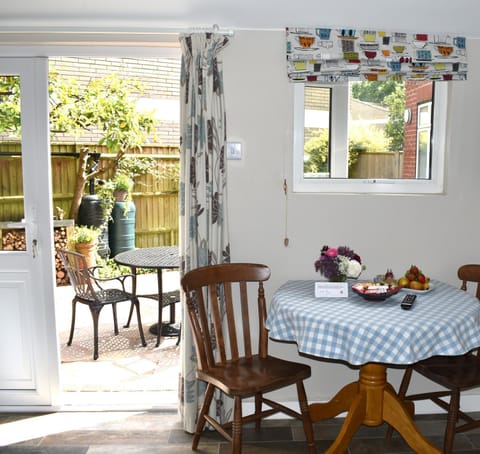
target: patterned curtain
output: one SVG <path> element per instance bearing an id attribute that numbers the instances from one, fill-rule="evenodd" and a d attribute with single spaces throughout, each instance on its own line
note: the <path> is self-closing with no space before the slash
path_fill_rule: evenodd
<path id="1" fill-rule="evenodd" d="M 180 37 L 182 49 L 181 88 L 181 165 L 180 200 L 180 227 L 181 273 L 183 274 L 192 269 L 211 264 L 230 262 L 230 253 L 226 206 L 226 195 L 227 183 L 225 153 L 226 133 L 222 68 L 218 55 L 228 42 L 228 37 L 214 33 L 195 33 Z M 191 331 L 185 313 L 182 334 L 182 366 L 179 390 L 180 411 L 183 417 L 184 429 L 193 434 L 205 388 L 204 384 L 196 380 L 196 354 Z M 222 421 L 226 418 L 227 406 L 223 403 L 221 395 L 216 395 L 212 406 L 215 417 Z"/>
<path id="2" fill-rule="evenodd" d="M 365 80 L 369 81 L 382 80 L 465 80 L 467 75 L 466 40 L 463 36 L 444 34 L 411 33 L 364 30 L 317 28 L 286 28 L 287 73 L 291 81 L 297 82 L 344 83 L 348 80 Z"/>

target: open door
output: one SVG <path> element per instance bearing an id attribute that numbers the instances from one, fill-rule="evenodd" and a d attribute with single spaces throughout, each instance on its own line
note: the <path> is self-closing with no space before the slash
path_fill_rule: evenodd
<path id="1" fill-rule="evenodd" d="M 2 238 L 0 256 L 0 411 L 16 410 L 20 408 L 57 405 L 59 394 L 59 359 L 56 335 L 54 303 L 54 273 L 53 222 L 51 188 L 48 106 L 48 58 L 0 58 L 0 76 L 4 82 L 0 87 L 0 103 L 8 103 L 19 92 L 21 103 L 21 139 L 11 137 L 2 132 L 0 141 L 0 196 L 5 196 L 8 184 L 8 197 L 0 197 L 0 202 L 3 206 L 0 228 Z M 11 244 L 11 238 L 20 238 L 20 243 Z M 15 90 L 7 89 L 6 85 L 15 85 Z"/>

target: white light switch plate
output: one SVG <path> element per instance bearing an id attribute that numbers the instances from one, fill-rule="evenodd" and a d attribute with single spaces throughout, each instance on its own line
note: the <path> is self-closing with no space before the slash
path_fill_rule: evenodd
<path id="1" fill-rule="evenodd" d="M 241 160 L 242 158 L 242 144 L 239 142 L 227 142 L 226 145 L 227 154 L 226 155 L 228 160 Z"/>

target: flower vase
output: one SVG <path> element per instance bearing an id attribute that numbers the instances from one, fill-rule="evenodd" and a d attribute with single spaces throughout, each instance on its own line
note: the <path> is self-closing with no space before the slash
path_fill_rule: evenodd
<path id="1" fill-rule="evenodd" d="M 346 282 L 347 278 L 346 275 L 338 275 L 333 277 L 332 277 L 328 280 L 331 282 Z"/>

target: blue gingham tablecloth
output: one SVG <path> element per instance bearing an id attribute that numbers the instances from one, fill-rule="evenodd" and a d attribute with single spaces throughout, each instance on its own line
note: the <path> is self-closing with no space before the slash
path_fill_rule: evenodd
<path id="1" fill-rule="evenodd" d="M 314 281 L 287 281 L 276 291 L 268 308 L 267 326 L 271 339 L 296 342 L 300 352 L 324 358 L 343 360 L 353 365 L 360 365 L 370 362 L 402 365 L 409 364 L 437 355 L 457 355 L 465 353 L 480 345 L 480 304 L 477 299 L 468 293 L 438 281 L 432 281 L 432 291 L 418 296 L 412 309 L 408 311 L 401 309 L 400 304 L 406 293 L 402 291 L 382 302 L 369 302 L 353 292 L 349 287 L 349 298 L 314 298 Z"/>

